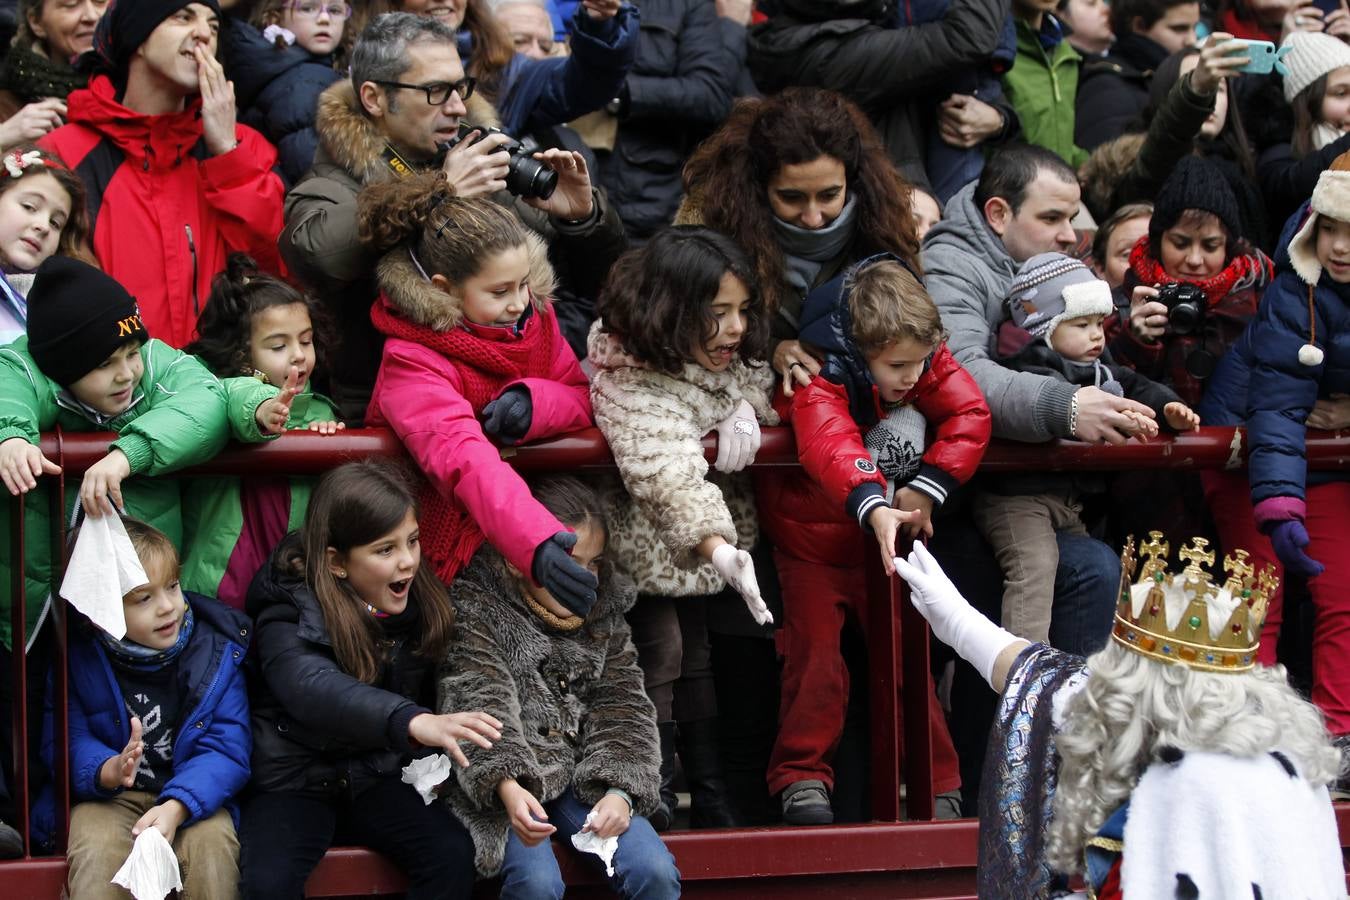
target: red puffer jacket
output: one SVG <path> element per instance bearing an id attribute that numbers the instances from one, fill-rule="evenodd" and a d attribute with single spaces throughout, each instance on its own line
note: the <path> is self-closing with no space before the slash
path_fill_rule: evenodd
<path id="1" fill-rule="evenodd" d="M 266 270 L 282 274 L 277 241 L 283 222 L 284 185 L 272 169 L 277 161 L 276 151 L 259 133 L 246 126 L 236 125 L 237 148 L 219 156 L 209 157 L 203 141 L 199 98 L 178 113 L 150 116 L 130 110 L 115 100 L 114 88 L 107 76 L 94 76 L 88 88 L 71 92 L 68 101 L 69 123 L 40 140 L 42 146 L 57 153 L 81 177 L 87 189 L 94 252 L 101 266 L 137 299 L 146 328 L 151 335 L 179 349 L 193 338 L 200 309 L 208 297 L 213 276 L 224 268 L 229 252 L 247 252 Z"/>
<path id="2" fill-rule="evenodd" d="M 869 498 L 884 496 L 886 479 L 877 469 L 864 445 L 862 427 L 851 417 L 846 387 L 818 375 L 809 385 L 796 391 L 788 407 L 779 411 L 794 429 L 802 471 L 758 469 L 756 488 L 761 525 L 779 550 L 809 562 L 845 567 L 862 563 L 864 546 L 858 516 L 870 510 L 875 502 Z M 936 506 L 944 502 L 949 492 L 973 476 L 991 437 L 991 418 L 984 396 L 972 378 L 942 343 L 934 353 L 932 363 L 903 402 L 913 405 L 927 420 L 927 437 L 921 472 L 907 485 L 932 497 Z M 883 416 L 878 391 L 871 387 L 878 418 Z"/>

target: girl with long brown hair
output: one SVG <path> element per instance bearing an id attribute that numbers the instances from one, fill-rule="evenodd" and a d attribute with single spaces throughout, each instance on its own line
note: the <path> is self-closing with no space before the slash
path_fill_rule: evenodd
<path id="1" fill-rule="evenodd" d="M 324 476 L 314 490 L 302 530 L 287 537 L 253 581 L 247 610 L 255 621 L 259 677 L 253 700 L 253 793 L 244 810 L 240 839 L 244 897 L 301 897 L 305 880 L 334 839 L 370 846 L 393 859 L 409 876 L 408 897 L 470 897 L 473 885 L 473 845 L 466 830 L 442 803 L 427 804 L 399 775 L 408 758 L 443 751 L 462 767 L 468 764 L 458 741 L 489 747 L 500 738 L 500 721 L 482 712 L 436 713 L 435 675 L 451 636 L 454 614 L 444 587 L 421 562 L 417 508 L 409 483 L 395 467 L 377 460 L 347 463 Z"/>
<path id="2" fill-rule="evenodd" d="M 896 172 L 866 114 L 838 93 L 814 88 L 792 88 L 772 97 L 741 102 L 722 127 L 693 154 L 684 171 L 686 197 L 676 224 L 703 224 L 734 239 L 750 256 L 757 281 L 773 315 L 771 322 L 771 360 L 790 397 L 794 385 L 806 385 L 821 367 L 815 356 L 797 340 L 800 310 L 807 291 L 833 278 L 848 264 L 881 252 L 894 253 L 919 272 L 919 244 L 910 208 L 911 186 Z"/>

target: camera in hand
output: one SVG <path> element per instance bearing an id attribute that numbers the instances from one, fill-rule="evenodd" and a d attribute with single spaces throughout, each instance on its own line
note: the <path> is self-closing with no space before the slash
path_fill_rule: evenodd
<path id="1" fill-rule="evenodd" d="M 555 191 L 558 181 L 558 173 L 533 157 L 533 151 L 514 138 L 497 148 L 508 153 L 510 157 L 508 173 L 505 180 L 507 191 L 514 195 L 527 198 L 548 199 Z M 473 125 L 461 122 L 457 140 L 446 145 L 446 149 L 467 138 L 470 133 L 477 131 L 478 135 L 470 143 L 475 144 L 490 134 L 502 134 L 501 129 L 489 126 Z"/>
<path id="2" fill-rule="evenodd" d="M 1184 335 L 1194 334 L 1200 330 L 1208 300 L 1203 290 L 1196 285 L 1181 283 L 1171 283 L 1160 288 L 1156 299 L 1168 308 L 1168 321 L 1173 334 Z"/>

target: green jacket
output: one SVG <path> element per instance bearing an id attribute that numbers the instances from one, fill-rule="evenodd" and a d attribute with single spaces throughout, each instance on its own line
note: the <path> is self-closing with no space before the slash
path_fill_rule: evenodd
<path id="1" fill-rule="evenodd" d="M 142 348 L 144 372 L 129 409 L 110 420 L 80 405 L 67 391 L 39 371 L 24 336 L 0 350 L 0 442 L 17 437 L 38 445 L 40 433 L 59 427 L 68 432 L 114 431 L 119 436 L 110 445 L 126 454 L 132 474 L 122 486 L 126 512 L 164 531 L 177 547 L 182 545 L 183 533 L 179 482 L 175 479 L 136 477 L 161 475 L 211 459 L 223 446 L 228 436 L 225 392 L 220 382 L 195 358 L 152 338 Z M 26 564 L 25 569 L 27 629 L 30 640 L 45 611 L 55 585 L 51 554 L 51 524 L 46 490 L 34 490 L 25 497 Z M 0 518 L 0 643 L 11 649 L 11 505 L 14 501 L 6 492 Z M 66 485 L 64 514 L 68 520 L 79 494 L 79 480 L 69 480 Z M 52 485 L 50 476 L 40 480 Z"/>
<path id="2" fill-rule="evenodd" d="M 1061 40 L 1049 54 L 1042 46 L 1037 34 L 1022 18 L 1015 18 L 1017 52 L 1013 66 L 1003 77 L 1004 92 L 1019 116 L 1025 141 L 1054 151 L 1076 169 L 1087 160 L 1089 154 L 1074 143 L 1075 107 L 1081 57 L 1066 40 Z"/>
<path id="3" fill-rule="evenodd" d="M 184 511 L 185 549 L 181 581 L 184 589 L 220 599 L 228 605 L 242 609 L 244 596 L 222 596 L 222 581 L 245 528 L 245 522 L 241 479 L 234 477 L 195 478 L 184 486 Z M 254 414 L 259 404 L 278 393 L 277 387 L 247 376 L 223 379 L 228 399 L 231 433 L 236 439 L 247 442 L 260 442 L 275 438 L 259 431 Z M 305 390 L 293 400 L 288 430 L 306 429 L 313 422 L 340 420 L 336 406 L 328 398 L 312 393 L 307 384 Z M 283 480 L 288 492 L 289 516 L 282 535 L 297 530 L 302 526 L 315 478 L 297 477 Z"/>

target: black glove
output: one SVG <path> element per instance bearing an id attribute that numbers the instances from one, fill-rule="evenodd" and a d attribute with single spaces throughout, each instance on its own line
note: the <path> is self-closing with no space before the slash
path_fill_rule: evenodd
<path id="1" fill-rule="evenodd" d="M 483 429 L 486 434 L 499 440 L 504 444 L 513 445 L 520 442 L 528 432 L 532 418 L 532 403 L 530 393 L 526 387 L 516 386 L 508 389 L 483 407 Z"/>
<path id="2" fill-rule="evenodd" d="M 575 614 L 584 618 L 588 614 L 596 599 L 598 580 L 596 576 L 580 566 L 573 560 L 568 552 L 577 540 L 576 534 L 564 531 L 554 535 L 536 548 L 531 569 L 534 580 L 550 592 L 553 598 Z"/>

